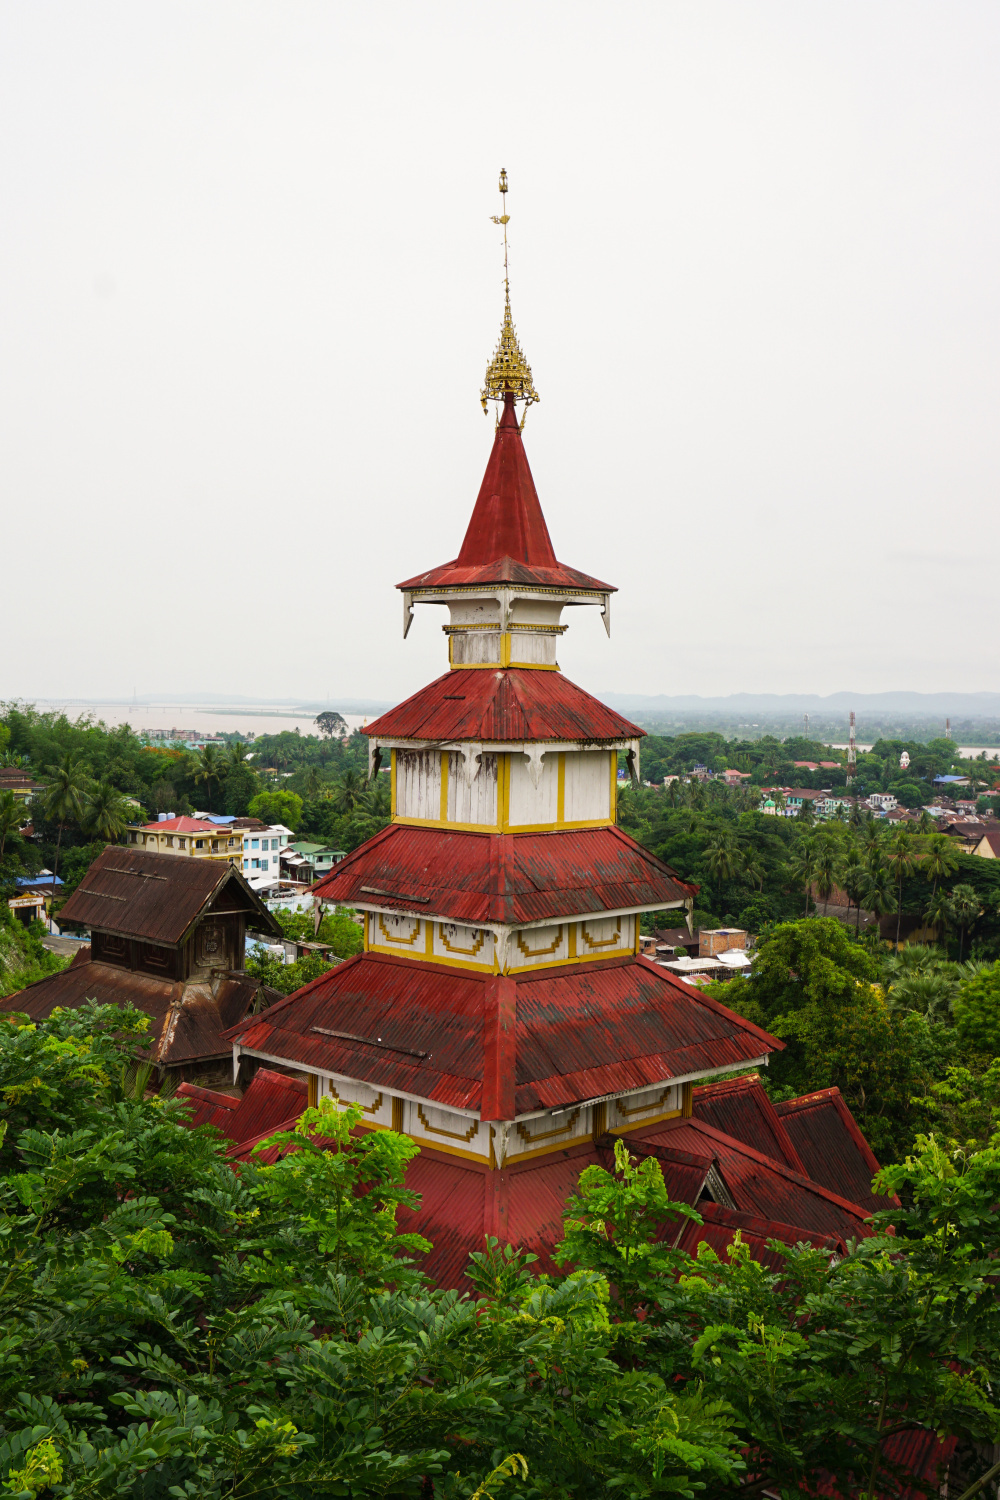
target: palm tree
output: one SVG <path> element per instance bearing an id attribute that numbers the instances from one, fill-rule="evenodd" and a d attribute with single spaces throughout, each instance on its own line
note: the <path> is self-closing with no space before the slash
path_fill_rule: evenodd
<path id="1" fill-rule="evenodd" d="M 922 836 L 933 832 L 936 825 L 926 807 L 923 807 L 917 823 L 917 829 Z"/>
<path id="2" fill-rule="evenodd" d="M 815 821 L 815 814 L 811 799 L 804 797 L 798 814 L 798 820 L 801 825 L 808 827 L 813 825 Z"/>
<path id="3" fill-rule="evenodd" d="M 860 931 L 861 897 L 864 888 L 867 871 L 862 853 L 856 845 L 851 845 L 843 856 L 837 874 L 838 882 L 847 895 L 850 903 L 857 906 L 856 927 L 856 934 Z"/>
<path id="4" fill-rule="evenodd" d="M 881 861 L 875 860 L 868 863 L 862 887 L 861 900 L 865 908 L 877 918 L 891 910 L 893 902 L 892 880 L 889 871 Z"/>
<path id="5" fill-rule="evenodd" d="M 740 852 L 730 831 L 722 827 L 713 830 L 704 849 L 704 855 L 709 868 L 717 883 L 717 905 L 721 905 L 721 881 L 732 879 L 740 867 L 741 861 Z"/>
<path id="6" fill-rule="evenodd" d="M 225 759 L 227 772 L 249 763 L 250 753 L 247 744 L 239 739 L 229 742 Z M 205 749 L 213 748 L 206 745 Z"/>
<path id="7" fill-rule="evenodd" d="M 901 924 L 901 887 L 904 876 L 912 873 L 916 860 L 911 835 L 902 828 L 898 828 L 890 840 L 885 852 L 885 864 L 893 877 L 897 888 L 897 915 L 896 948 L 898 952 Z"/>
<path id="8" fill-rule="evenodd" d="M 197 785 L 205 784 L 208 809 L 212 811 L 212 789 L 213 783 L 217 786 L 221 781 L 221 767 L 218 752 L 214 745 L 206 744 L 198 750 L 193 778 Z"/>
<path id="9" fill-rule="evenodd" d="M 950 897 L 947 892 L 941 891 L 932 894 L 924 915 L 925 921 L 938 928 L 939 935 L 944 936 L 954 926 L 955 914 Z"/>
<path id="10" fill-rule="evenodd" d="M 14 793 L 8 790 L 0 794 L 0 857 L 2 859 L 7 838 L 12 834 L 17 832 L 25 821 L 25 807 L 24 802 L 15 797 Z"/>
<path id="11" fill-rule="evenodd" d="M 974 887 L 969 884 L 958 884 L 951 889 L 951 904 L 956 921 L 960 929 L 960 949 L 959 962 L 962 961 L 966 933 L 982 913 L 982 907 Z"/>
<path id="12" fill-rule="evenodd" d="M 958 868 L 959 861 L 953 840 L 944 834 L 935 833 L 927 841 L 921 861 L 921 865 L 926 878 L 932 881 L 932 897 L 936 894 L 938 882 L 941 878 L 946 878 Z"/>
<path id="13" fill-rule="evenodd" d="M 815 877 L 816 867 L 816 851 L 812 842 L 807 839 L 803 839 L 798 848 L 792 863 L 792 873 L 797 882 L 803 886 L 805 895 L 804 917 L 808 916 L 808 910 L 810 895 L 810 888 Z"/>
<path id="14" fill-rule="evenodd" d="M 335 788 L 334 801 L 337 812 L 344 814 L 350 814 L 363 797 L 365 788 L 364 783 L 358 772 L 349 767 L 344 770 Z"/>
<path id="15" fill-rule="evenodd" d="M 48 768 L 46 773 L 47 778 L 41 798 L 44 814 L 51 821 L 57 823 L 58 831 L 54 865 L 53 890 L 58 877 L 58 872 L 62 834 L 67 824 L 83 822 L 85 801 L 90 785 L 90 777 L 78 754 L 72 751 L 66 751 L 55 765 Z"/>
<path id="16" fill-rule="evenodd" d="M 815 849 L 814 880 L 818 894 L 823 898 L 823 915 L 826 916 L 829 897 L 836 886 L 839 869 L 839 861 L 836 847 L 830 838 L 817 838 Z"/>
<path id="17" fill-rule="evenodd" d="M 132 809 L 122 794 L 107 782 L 99 782 L 88 794 L 84 807 L 83 825 L 88 833 L 108 843 L 115 843 L 130 822 Z"/>

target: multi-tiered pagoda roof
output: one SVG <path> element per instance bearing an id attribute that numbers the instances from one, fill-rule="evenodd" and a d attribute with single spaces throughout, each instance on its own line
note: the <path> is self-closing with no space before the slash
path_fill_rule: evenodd
<path id="1" fill-rule="evenodd" d="M 358 1104 L 367 1128 L 403 1130 L 421 1147 L 407 1181 L 424 1196 L 416 1222 L 436 1245 L 428 1267 L 443 1283 L 459 1280 L 468 1254 L 491 1233 L 546 1254 L 558 1238 L 565 1199 L 588 1161 L 607 1162 L 614 1136 L 623 1135 L 634 1152 L 658 1157 L 673 1196 L 704 1205 L 714 1233 L 809 1238 L 834 1246 L 861 1232 L 869 1209 L 809 1174 L 759 1084 L 745 1082 L 711 1106 L 732 1116 L 728 1130 L 694 1114 L 694 1100 L 715 1078 L 760 1067 L 782 1043 L 638 953 L 641 916 L 671 907 L 690 915 L 697 889 L 616 826 L 619 766 L 637 778 L 642 730 L 566 679 L 557 662 L 566 609 L 595 606 L 609 632 L 612 585 L 558 561 L 538 499 L 515 409 L 516 399 L 539 399 L 511 323 L 508 296 L 501 342 L 483 392 L 502 406 L 482 484 L 458 557 L 402 582 L 405 636 L 418 604 L 444 609 L 449 671 L 367 726 L 372 774 L 390 766 L 392 821 L 314 888 L 317 901 L 350 905 L 364 917 L 364 952 L 230 1032 L 237 1068 L 242 1057 L 306 1074 L 310 1099 Z M 822 1129 L 835 1125 L 857 1184 L 870 1164 L 827 1108 Z"/>

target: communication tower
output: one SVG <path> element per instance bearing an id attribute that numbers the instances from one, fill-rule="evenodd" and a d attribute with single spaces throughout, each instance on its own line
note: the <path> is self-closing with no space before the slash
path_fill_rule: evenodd
<path id="1" fill-rule="evenodd" d="M 950 718 L 946 718 L 945 737 L 950 740 L 952 737 L 950 721 Z"/>
<path id="2" fill-rule="evenodd" d="M 856 724 L 855 711 L 851 710 L 850 715 L 849 740 L 847 766 L 847 784 L 849 785 L 853 782 L 856 772 Z"/>

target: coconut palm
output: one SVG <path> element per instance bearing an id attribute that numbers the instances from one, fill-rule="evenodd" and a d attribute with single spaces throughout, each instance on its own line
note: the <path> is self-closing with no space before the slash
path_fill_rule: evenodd
<path id="1" fill-rule="evenodd" d="M 47 769 L 41 800 L 44 814 L 52 822 L 56 823 L 58 830 L 53 873 L 53 888 L 58 875 L 62 835 L 67 825 L 82 822 L 91 779 L 84 764 L 76 752 L 66 751 L 55 764 Z"/>
<path id="2" fill-rule="evenodd" d="M 742 861 L 739 849 L 731 832 L 724 828 L 717 828 L 712 831 L 704 850 L 704 856 L 711 872 L 717 883 L 717 905 L 721 903 L 721 888 L 722 880 L 731 880 L 741 867 Z"/>
<path id="3" fill-rule="evenodd" d="M 960 947 L 959 962 L 962 961 L 966 934 L 981 914 L 983 909 L 974 887 L 969 884 L 958 884 L 951 889 L 951 904 L 956 922 L 960 930 Z"/>
<path id="4" fill-rule="evenodd" d="M 902 828 L 898 828 L 889 840 L 884 853 L 884 862 L 896 885 L 897 895 L 897 913 L 896 946 L 897 952 L 899 947 L 901 920 L 901 890 L 903 877 L 912 873 L 916 860 L 916 853 L 910 833 Z"/>
<path id="5" fill-rule="evenodd" d="M 814 882 L 817 892 L 823 898 L 823 915 L 826 916 L 828 901 L 837 883 L 837 876 L 839 869 L 839 861 L 836 847 L 830 838 L 817 838 L 815 847 Z"/>
<path id="6" fill-rule="evenodd" d="M 867 874 L 867 868 L 862 854 L 859 848 L 852 844 L 846 851 L 841 860 L 837 875 L 838 882 L 847 895 L 850 903 L 856 905 L 857 910 L 856 923 L 856 933 L 860 930 L 861 898 Z"/>
<path id="7" fill-rule="evenodd" d="M 247 744 L 239 739 L 229 742 L 225 758 L 225 768 L 227 772 L 235 769 L 248 763 L 251 755 Z M 205 749 L 214 748 L 206 746 Z"/>
<path id="8" fill-rule="evenodd" d="M 922 810 L 916 826 L 918 831 L 922 835 L 926 835 L 932 833 L 936 826 L 934 820 L 925 806 Z"/>
<path id="9" fill-rule="evenodd" d="M 198 749 L 193 778 L 196 784 L 205 786 L 208 808 L 212 811 L 212 787 L 220 785 L 222 777 L 222 767 L 217 749 L 214 745 L 207 744 Z"/>
<path id="10" fill-rule="evenodd" d="M 116 842 L 127 826 L 131 818 L 132 808 L 121 793 L 107 782 L 100 782 L 90 790 L 85 801 L 83 815 L 83 827 L 87 833 L 108 843 Z"/>
<path id="11" fill-rule="evenodd" d="M 959 860 L 954 841 L 944 834 L 935 833 L 926 841 L 920 863 L 925 877 L 932 882 L 932 897 L 936 894 L 938 881 L 949 876 L 958 868 Z"/>
<path id="12" fill-rule="evenodd" d="M 2 859 L 7 838 L 12 834 L 16 833 L 25 821 L 25 806 L 23 801 L 15 797 L 14 793 L 8 790 L 0 794 L 0 857 Z"/>
<path id="13" fill-rule="evenodd" d="M 861 894 L 861 904 L 877 918 L 892 910 L 894 893 L 891 875 L 885 865 L 876 857 L 867 863 Z"/>
<path id="14" fill-rule="evenodd" d="M 362 799 L 365 791 L 365 784 L 358 772 L 349 766 L 343 772 L 334 789 L 334 804 L 337 811 L 342 814 L 350 814 Z"/>
<path id="15" fill-rule="evenodd" d="M 939 935 L 944 936 L 955 926 L 955 914 L 950 897 L 946 891 L 939 891 L 932 894 L 928 905 L 924 913 L 924 920 L 938 929 Z"/>
<path id="16" fill-rule="evenodd" d="M 794 880 L 804 888 L 805 899 L 804 916 L 808 916 L 810 889 L 816 874 L 816 851 L 812 842 L 804 838 L 797 847 L 790 869 Z"/>

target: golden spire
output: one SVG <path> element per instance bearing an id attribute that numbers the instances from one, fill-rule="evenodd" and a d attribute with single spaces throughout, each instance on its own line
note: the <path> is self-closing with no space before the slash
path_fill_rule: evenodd
<path id="1" fill-rule="evenodd" d="M 518 343 L 510 309 L 508 262 L 506 196 L 508 189 L 506 169 L 501 169 L 499 188 L 502 196 L 503 212 L 501 216 L 492 216 L 492 222 L 503 227 L 504 237 L 505 293 L 505 311 L 499 342 L 487 369 L 480 400 L 485 414 L 489 400 L 502 402 L 507 391 L 513 393 L 515 400 L 525 401 L 525 409 L 540 399 L 534 387 L 530 368 Z"/>

